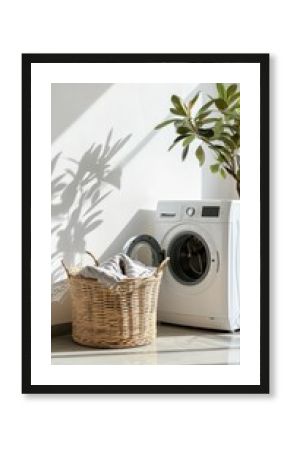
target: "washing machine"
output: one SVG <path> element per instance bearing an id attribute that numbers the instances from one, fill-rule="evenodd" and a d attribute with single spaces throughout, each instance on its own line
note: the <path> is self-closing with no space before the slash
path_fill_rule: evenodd
<path id="1" fill-rule="evenodd" d="M 131 257 L 156 266 L 167 256 L 171 258 L 163 277 L 158 304 L 158 320 L 163 322 L 196 327 L 233 331 L 240 328 L 239 256 L 239 226 L 240 220 L 239 201 L 231 200 L 197 200 L 193 201 L 159 201 L 157 208 L 154 227 L 154 235 L 143 234 L 132 238 L 126 243 L 124 250 Z"/>

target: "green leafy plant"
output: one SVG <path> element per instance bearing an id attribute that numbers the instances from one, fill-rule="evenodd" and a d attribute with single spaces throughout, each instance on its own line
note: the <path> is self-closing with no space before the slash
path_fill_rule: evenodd
<path id="1" fill-rule="evenodd" d="M 214 153 L 215 157 L 215 162 L 209 166 L 212 173 L 219 174 L 223 179 L 228 175 L 234 178 L 238 195 L 240 195 L 240 93 L 237 84 L 228 84 L 216 83 L 216 97 L 209 96 L 208 99 L 194 115 L 192 113 L 193 108 L 199 97 L 199 91 L 190 101 L 186 103 L 177 95 L 172 95 L 171 99 L 172 105 L 170 112 L 175 116 L 159 124 L 154 128 L 157 130 L 169 125 L 174 125 L 177 136 L 176 137 L 168 150 L 172 149 L 179 144 L 182 150 L 181 157 L 184 162 L 189 152 L 190 147 L 196 140 L 200 141 L 195 153 L 201 167 L 205 163 L 206 151 L 210 151 Z"/>

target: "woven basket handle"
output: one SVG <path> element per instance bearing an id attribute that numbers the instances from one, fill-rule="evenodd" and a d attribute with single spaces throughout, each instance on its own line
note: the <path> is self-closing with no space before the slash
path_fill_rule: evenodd
<path id="1" fill-rule="evenodd" d="M 84 252 L 87 253 L 93 260 L 96 266 L 99 266 L 99 262 L 98 261 L 92 253 L 88 251 Z M 62 261 L 61 259 L 61 262 L 64 268 L 68 278 L 70 278 L 71 274 L 69 271 L 69 270 L 65 264 L 63 259 Z"/>
<path id="2" fill-rule="evenodd" d="M 170 259 L 169 257 L 166 257 L 157 268 L 155 272 L 155 276 L 158 276 L 164 269 L 168 264 Z"/>
<path id="3" fill-rule="evenodd" d="M 64 260 L 61 260 L 61 262 L 63 266 L 68 278 L 70 278 L 71 275 L 67 267 L 64 262 Z"/>
<path id="4" fill-rule="evenodd" d="M 93 260 L 96 266 L 99 266 L 99 262 L 98 261 L 92 253 L 88 251 L 85 252 L 93 259 Z"/>

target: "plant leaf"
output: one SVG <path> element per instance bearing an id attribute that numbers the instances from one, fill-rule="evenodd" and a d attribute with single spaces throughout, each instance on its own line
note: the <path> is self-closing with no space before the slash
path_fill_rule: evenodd
<path id="1" fill-rule="evenodd" d="M 204 164 L 205 160 L 205 153 L 202 147 L 200 146 L 199 146 L 196 151 L 195 153 L 197 158 L 199 162 L 200 167 Z"/>
<path id="2" fill-rule="evenodd" d="M 217 120 L 215 125 L 214 128 L 214 134 L 215 138 L 217 138 L 221 135 L 220 134 L 222 131 L 223 124 L 222 119 L 218 119 L 220 120 Z"/>
<path id="3" fill-rule="evenodd" d="M 221 153 L 219 153 L 217 159 L 218 162 L 221 163 L 228 162 L 225 156 Z"/>
<path id="4" fill-rule="evenodd" d="M 208 110 L 210 106 L 214 103 L 214 99 L 212 99 L 209 101 L 200 108 L 198 114 L 200 114 Z"/>
<path id="5" fill-rule="evenodd" d="M 204 119 L 210 115 L 211 113 L 211 111 L 207 111 L 200 114 L 200 112 L 196 117 L 196 121 L 200 121 Z"/>
<path id="6" fill-rule="evenodd" d="M 210 169 L 212 173 L 217 173 L 219 170 L 220 164 L 212 164 L 214 165 L 210 165 Z"/>
<path id="7" fill-rule="evenodd" d="M 212 128 L 198 128 L 198 133 L 203 139 L 203 137 L 205 138 L 209 138 L 207 139 L 213 138 L 214 134 L 214 132 Z"/>
<path id="8" fill-rule="evenodd" d="M 207 118 L 198 122 L 199 124 L 199 126 L 205 126 L 203 125 L 208 124 L 216 122 L 217 120 L 221 120 L 215 117 L 211 117 L 213 118 Z"/>
<path id="9" fill-rule="evenodd" d="M 231 84 L 227 89 L 226 93 L 227 97 L 228 98 L 236 92 L 237 88 L 237 84 Z"/>
<path id="10" fill-rule="evenodd" d="M 231 96 L 229 96 L 228 101 L 229 105 L 233 103 L 235 101 L 240 97 L 240 92 L 237 92 Z"/>
<path id="11" fill-rule="evenodd" d="M 187 126 L 187 123 L 185 119 L 177 119 L 174 121 L 174 125 L 176 129 L 181 126 Z"/>
<path id="12" fill-rule="evenodd" d="M 186 137 L 183 142 L 182 145 L 185 146 L 189 145 L 195 138 L 195 135 L 190 135 Z"/>
<path id="13" fill-rule="evenodd" d="M 200 92 L 198 92 L 188 104 L 188 109 L 189 113 L 190 113 L 197 100 L 199 96 Z"/>
<path id="14" fill-rule="evenodd" d="M 236 143 L 232 140 L 231 136 L 228 135 L 223 133 L 219 138 L 223 143 L 224 141 L 225 146 L 232 150 L 234 150 L 236 147 Z"/>
<path id="15" fill-rule="evenodd" d="M 172 95 L 171 100 L 172 104 L 174 105 L 174 109 L 180 113 L 180 115 L 187 115 L 187 112 L 185 107 L 181 99 L 181 98 L 176 95 Z"/>
<path id="16" fill-rule="evenodd" d="M 214 150 L 214 151 L 219 152 L 224 150 L 224 146 L 216 144 L 209 144 L 209 147 Z"/>
<path id="17" fill-rule="evenodd" d="M 189 149 L 189 145 L 188 145 L 184 147 L 182 154 L 182 161 L 184 161 L 188 153 Z"/>
<path id="18" fill-rule="evenodd" d="M 177 143 L 183 139 L 184 139 L 185 136 L 183 135 L 181 136 L 179 136 L 176 138 L 168 149 L 169 152 Z"/>
<path id="19" fill-rule="evenodd" d="M 179 134 L 183 134 L 181 135 L 188 134 L 191 130 L 188 128 L 183 126 L 179 126 L 181 127 L 178 127 L 176 131 Z"/>
<path id="20" fill-rule="evenodd" d="M 171 101 L 175 108 L 179 109 L 182 106 L 181 99 L 180 97 L 176 95 L 172 95 L 171 97 Z"/>
<path id="21" fill-rule="evenodd" d="M 226 172 L 221 166 L 220 171 L 220 175 L 223 176 L 221 177 L 225 179 L 226 177 Z"/>
<path id="22" fill-rule="evenodd" d="M 182 111 L 176 110 L 178 109 L 170 108 L 170 112 L 173 114 L 185 117 L 186 115 L 186 113 Z"/>
<path id="23" fill-rule="evenodd" d="M 224 99 L 218 98 L 220 99 L 216 99 L 215 102 L 216 105 L 219 110 L 223 110 L 227 108 L 227 104 Z"/>
<path id="24" fill-rule="evenodd" d="M 240 101 L 239 99 L 232 105 L 231 106 L 231 107 L 229 111 L 232 112 L 233 112 L 234 116 L 236 112 L 240 107 Z"/>
<path id="25" fill-rule="evenodd" d="M 154 129 L 157 130 L 162 128 L 173 122 L 175 122 L 176 119 L 169 119 L 171 120 L 167 120 L 163 122 L 162 122 L 155 127 Z"/>
<path id="26" fill-rule="evenodd" d="M 223 84 L 221 83 L 217 83 L 216 86 L 219 96 L 221 99 L 225 99 L 225 89 Z"/>

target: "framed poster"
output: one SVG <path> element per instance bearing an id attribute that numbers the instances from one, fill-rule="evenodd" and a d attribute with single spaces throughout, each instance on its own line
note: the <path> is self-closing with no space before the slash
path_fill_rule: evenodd
<path id="1" fill-rule="evenodd" d="M 269 393 L 269 54 L 22 54 L 22 87 L 23 207 L 22 392 L 27 393 Z M 95 261 L 88 261 L 87 250 Z M 112 271 L 112 260 L 117 268 Z"/>

